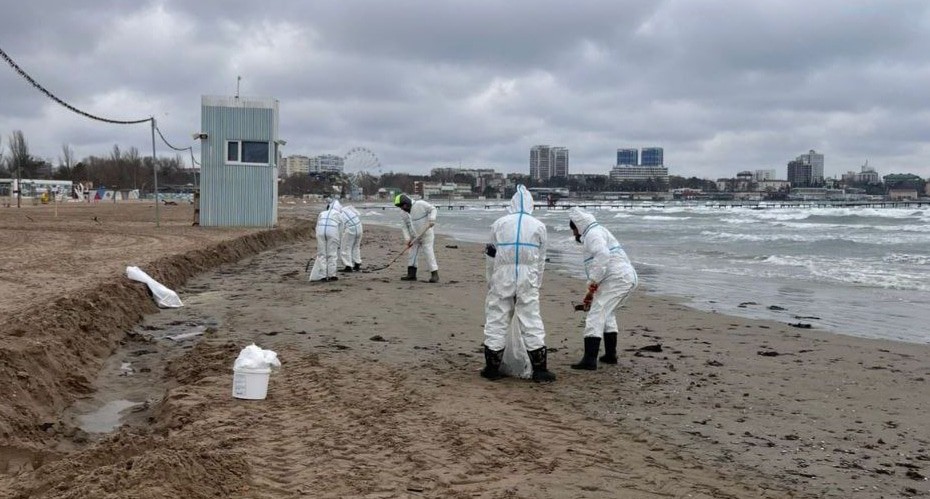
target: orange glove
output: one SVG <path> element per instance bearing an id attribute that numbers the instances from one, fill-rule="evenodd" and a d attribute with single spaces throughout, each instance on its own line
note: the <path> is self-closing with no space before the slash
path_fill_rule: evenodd
<path id="1" fill-rule="evenodd" d="M 598 288 L 598 284 L 593 283 L 588 286 L 588 291 L 583 300 L 583 310 L 586 311 L 590 310 L 590 307 L 593 301 L 594 294 L 595 294 Z"/>

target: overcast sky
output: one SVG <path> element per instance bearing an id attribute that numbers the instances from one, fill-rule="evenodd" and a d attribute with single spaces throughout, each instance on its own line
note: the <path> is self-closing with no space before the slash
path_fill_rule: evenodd
<path id="1" fill-rule="evenodd" d="M 527 173 L 530 147 L 537 143 L 569 147 L 572 173 L 606 173 L 615 162 L 617 148 L 662 146 L 671 174 L 716 178 L 747 169 L 774 169 L 784 179 L 788 161 L 812 148 L 825 154 L 825 174 L 835 176 L 868 162 L 881 173 L 908 172 L 930 177 L 930 3 L 925 0 L 679 0 L 671 1 L 569 0 L 275 1 L 201 0 L 194 1 L 34 0 L 5 2 L 0 17 L 0 47 L 49 90 L 85 111 L 120 120 L 155 116 L 168 139 L 185 147 L 200 127 L 200 96 L 234 94 L 239 74 L 243 96 L 271 96 L 280 100 L 280 135 L 288 141 L 283 154 L 343 154 L 356 145 L 369 148 L 379 156 L 384 170 L 426 172 L 432 167 L 461 164 Z M 148 125 L 122 126 L 97 123 L 72 113 L 46 98 L 5 65 L 0 68 L 0 137 L 7 152 L 11 131 L 22 129 L 34 154 L 58 162 L 62 144 L 71 144 L 79 157 L 108 154 L 114 144 L 152 154 Z"/>

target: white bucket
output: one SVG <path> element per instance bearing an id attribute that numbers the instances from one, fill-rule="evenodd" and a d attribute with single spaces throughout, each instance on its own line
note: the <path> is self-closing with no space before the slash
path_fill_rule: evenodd
<path id="1" fill-rule="evenodd" d="M 242 368 L 234 369 L 232 393 L 233 397 L 241 399 L 261 400 L 266 398 L 270 372 L 271 368 L 258 369 Z"/>

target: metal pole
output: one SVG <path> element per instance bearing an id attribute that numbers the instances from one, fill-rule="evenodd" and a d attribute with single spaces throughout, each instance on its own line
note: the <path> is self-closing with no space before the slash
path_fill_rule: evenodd
<path id="1" fill-rule="evenodd" d="M 17 161 L 17 186 L 16 190 L 17 198 L 17 208 L 21 208 L 22 186 L 21 165 L 21 161 Z"/>
<path id="2" fill-rule="evenodd" d="M 152 155 L 153 163 L 154 183 L 155 199 L 155 209 L 156 227 L 160 226 L 159 207 L 158 184 L 157 166 L 155 144 L 155 131 L 156 121 L 154 117 L 151 117 L 151 123 L 152 144 L 153 156 Z"/>

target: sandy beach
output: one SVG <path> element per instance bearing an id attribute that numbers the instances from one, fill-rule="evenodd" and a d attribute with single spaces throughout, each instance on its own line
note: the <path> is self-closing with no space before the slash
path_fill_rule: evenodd
<path id="1" fill-rule="evenodd" d="M 930 427 L 925 416 L 930 406 L 930 347 L 840 335 L 695 310 L 641 290 L 620 314 L 620 364 L 582 373 L 567 367 L 581 356 L 583 315 L 570 306 L 583 295 L 584 283 L 549 267 L 540 296 L 555 383 L 543 385 L 513 378 L 491 383 L 479 377 L 485 292 L 481 246 L 437 238 L 441 284 L 400 282 L 404 261 L 385 271 L 352 273 L 333 283 L 308 283 L 303 269 L 316 248 L 307 225 L 288 218 L 272 233 L 189 228 L 187 207 L 178 207 L 164 228 L 155 228 L 143 204 L 102 216 L 85 206 L 55 220 L 48 210 L 0 210 L 0 223 L 11 237 L 0 243 L 1 376 L 9 394 L 0 406 L 0 497 L 529 497 L 774 497 L 918 497 L 930 495 Z M 252 342 L 277 352 L 284 366 L 272 374 L 266 401 L 244 401 L 231 398 L 232 364 L 240 349 Z M 127 264 L 139 265 L 180 293 L 184 308 L 158 311 L 140 285 L 121 276 Z M 364 268 L 388 263 L 402 243 L 398 232 L 367 225 L 363 245 Z"/>

